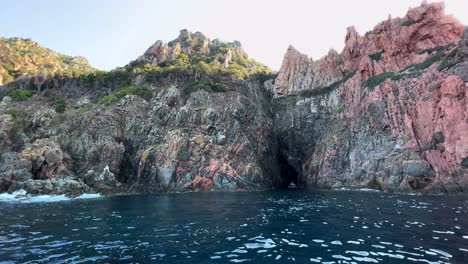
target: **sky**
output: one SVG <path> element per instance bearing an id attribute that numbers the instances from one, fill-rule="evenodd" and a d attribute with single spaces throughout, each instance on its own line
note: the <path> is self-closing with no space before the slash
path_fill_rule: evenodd
<path id="1" fill-rule="evenodd" d="M 278 70 L 288 46 L 292 45 L 297 49 L 315 59 L 319 59 L 327 53 L 330 48 L 340 51 L 344 48 L 344 39 L 347 27 L 353 25 L 362 34 L 372 29 L 375 25 L 391 16 L 396 17 L 404 16 L 409 7 L 419 6 L 422 0 L 328 0 L 324 1 L 306 0 L 160 0 L 0 0 L 0 37 L 16 37 L 31 38 L 43 46 L 68 55 L 86 57 L 95 68 L 108 70 L 125 65 L 139 56 L 157 40 L 169 41 L 177 37 L 181 29 L 201 32 L 211 39 L 218 38 L 225 41 L 239 40 L 250 57 Z M 455 15 L 463 24 L 468 25 L 468 0 L 446 0 L 446 13 Z"/>

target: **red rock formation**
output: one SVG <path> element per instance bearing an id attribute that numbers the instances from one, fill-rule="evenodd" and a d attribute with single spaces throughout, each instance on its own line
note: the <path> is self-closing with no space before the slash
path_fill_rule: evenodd
<path id="1" fill-rule="evenodd" d="M 354 27 L 349 27 L 345 39 L 345 47 L 340 55 L 332 50 L 322 59 L 314 61 L 292 47 L 289 47 L 275 83 L 275 89 L 277 96 L 296 93 L 302 90 L 312 89 L 325 86 L 337 80 L 343 76 L 342 72 L 350 72 L 358 70 L 363 79 L 386 72 L 392 72 L 399 71 L 411 65 L 422 62 L 430 56 L 425 51 L 429 49 L 442 46 L 459 41 L 464 29 L 463 25 L 455 18 L 444 14 L 444 3 L 424 4 L 419 7 L 410 10 L 404 18 L 388 19 L 378 25 L 364 36 L 360 36 Z"/>
<path id="2" fill-rule="evenodd" d="M 463 30 L 463 26 L 459 21 L 452 17 L 444 14 L 444 4 L 440 3 L 424 4 L 419 7 L 410 10 L 404 18 L 390 19 L 379 24 L 372 31 L 361 37 L 353 27 L 348 28 L 345 42 L 346 44 L 342 54 L 345 66 L 345 71 L 350 71 L 359 69 L 365 78 L 372 76 L 372 72 L 366 72 L 364 66 L 369 59 L 369 55 L 376 54 L 382 51 L 381 60 L 372 60 L 373 66 L 376 70 L 375 74 L 391 71 L 399 71 L 410 65 L 421 62 L 427 58 L 427 54 L 421 52 L 428 49 L 449 44 L 459 40 Z"/>
<path id="3" fill-rule="evenodd" d="M 343 74 L 340 68 L 340 64 L 342 63 L 340 55 L 335 50 L 330 50 L 327 56 L 318 61 L 314 61 L 306 55 L 302 54 L 293 47 L 291 45 L 284 57 L 284 61 L 277 78 L 275 82 L 274 90 L 276 95 L 280 96 L 289 94 L 293 94 L 305 89 L 311 89 L 325 86 L 341 78 Z"/>
<path id="4" fill-rule="evenodd" d="M 341 77 L 340 72 L 357 72 L 352 78 L 343 82 L 335 92 L 309 99 L 300 98 L 301 106 L 305 102 L 310 104 L 310 110 L 325 107 L 325 113 L 335 112 L 333 121 L 349 124 L 352 135 L 364 134 L 369 138 L 356 139 L 338 134 L 330 124 L 321 125 L 328 127 L 313 128 L 329 135 L 321 135 L 314 149 L 306 150 L 304 156 L 295 158 L 304 159 L 303 168 L 310 168 L 311 164 L 322 164 L 315 170 L 303 172 L 305 177 L 326 186 L 333 186 L 334 163 L 350 164 L 343 169 L 347 183 L 387 189 L 406 189 L 408 184 L 412 189 L 431 188 L 453 189 L 459 190 L 468 187 L 468 112 L 468 82 L 466 50 L 468 33 L 463 37 L 464 26 L 452 16 L 444 15 L 444 3 L 424 3 L 418 7 L 410 10 L 405 17 L 385 20 L 364 36 L 360 36 L 353 27 L 348 28 L 345 48 L 341 54 L 329 55 L 315 62 L 289 47 L 274 87 L 276 97 L 294 94 L 302 90 L 313 90 Z M 304 129 L 305 123 L 296 116 L 292 124 L 299 130 Z M 349 144 L 347 158 L 338 153 L 343 144 Z M 369 182 L 365 183 L 359 171 L 367 173 Z M 387 142 L 395 141 L 395 145 L 383 146 L 382 137 Z M 297 102 L 295 111 L 305 115 Z M 337 111 L 341 107 L 347 111 Z M 415 180 L 411 175 L 420 177 Z M 318 79 L 320 84 L 312 82 Z M 406 168 L 398 170 L 393 167 Z"/>

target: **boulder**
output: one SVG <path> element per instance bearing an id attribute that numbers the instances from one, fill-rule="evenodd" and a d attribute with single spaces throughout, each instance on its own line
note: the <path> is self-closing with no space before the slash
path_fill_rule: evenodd
<path id="1" fill-rule="evenodd" d="M 32 161 L 24 157 L 20 153 L 12 152 L 6 152 L 1 154 L 0 159 L 0 181 L 1 179 L 0 188 L 0 192 L 7 190 L 12 183 L 19 182 L 23 182 L 29 180 L 33 178 L 32 171 Z"/>
<path id="2" fill-rule="evenodd" d="M 35 179 L 39 179 L 43 180 L 52 178 L 59 174 L 70 175 L 72 174 L 67 167 L 63 160 L 64 155 L 59 144 L 55 141 L 50 139 L 38 139 L 31 144 L 27 144 L 24 148 L 21 153 L 23 157 L 31 161 L 32 167 L 32 172 Z"/>

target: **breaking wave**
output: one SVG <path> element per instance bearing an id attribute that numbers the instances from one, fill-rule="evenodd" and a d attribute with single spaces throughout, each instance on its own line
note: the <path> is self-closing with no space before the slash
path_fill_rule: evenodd
<path id="1" fill-rule="evenodd" d="M 29 195 L 25 190 L 21 189 L 16 191 L 12 193 L 4 193 L 0 194 L 0 202 L 8 202 L 31 203 L 41 203 L 54 202 L 67 201 L 81 199 L 94 199 L 102 196 L 99 194 L 83 194 L 79 196 L 72 198 L 68 197 L 65 195 Z"/>

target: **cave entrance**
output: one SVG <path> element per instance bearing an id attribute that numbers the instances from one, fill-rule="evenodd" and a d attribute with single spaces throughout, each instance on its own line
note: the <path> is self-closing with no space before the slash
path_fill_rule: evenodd
<path id="1" fill-rule="evenodd" d="M 295 168 L 290 164 L 285 156 L 281 154 L 279 154 L 278 159 L 278 163 L 280 170 L 281 181 L 281 185 L 279 187 L 282 189 L 295 189 L 291 187 L 299 188 L 299 174 Z"/>

